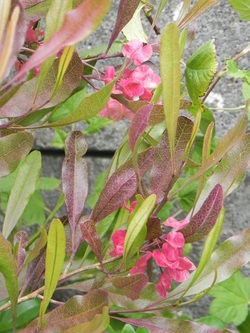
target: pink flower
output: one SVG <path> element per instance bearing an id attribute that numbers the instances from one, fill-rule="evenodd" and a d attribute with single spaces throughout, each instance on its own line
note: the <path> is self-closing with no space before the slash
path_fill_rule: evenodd
<path id="1" fill-rule="evenodd" d="M 184 227 L 189 223 L 189 220 L 188 219 L 184 219 L 179 221 L 177 220 L 173 217 L 169 217 L 163 224 L 166 226 L 171 227 L 177 230 L 181 230 Z"/>
<path id="2" fill-rule="evenodd" d="M 165 298 L 166 296 L 166 291 L 170 289 L 171 287 L 172 279 L 169 275 L 168 270 L 165 270 L 160 276 L 159 282 L 156 284 L 156 288 L 159 293 L 161 297 Z"/>
<path id="3" fill-rule="evenodd" d="M 153 52 L 151 45 L 147 44 L 148 45 L 143 45 L 143 43 L 137 39 L 133 39 L 123 46 L 122 51 L 123 55 L 128 58 L 132 60 L 133 60 L 134 65 L 138 66 L 139 65 L 146 61 L 152 56 Z"/>
<path id="4" fill-rule="evenodd" d="M 152 253 L 149 251 L 147 251 L 145 256 L 141 257 L 137 262 L 135 266 L 130 270 L 130 273 L 131 275 L 139 273 L 145 273 L 148 260 L 152 257 Z"/>
<path id="5" fill-rule="evenodd" d="M 136 200 L 134 201 L 130 204 L 130 206 L 129 208 L 126 203 L 125 201 L 123 205 L 125 209 L 129 211 L 129 213 L 132 213 L 137 204 L 137 201 Z"/>
<path id="6" fill-rule="evenodd" d="M 42 30 L 38 30 L 36 29 L 38 20 L 31 20 L 29 23 L 26 33 L 26 35 L 25 40 L 27 44 L 37 43 L 38 44 L 41 42 L 42 38 L 44 35 L 44 31 Z"/>
<path id="7" fill-rule="evenodd" d="M 185 240 L 183 234 L 180 232 L 172 231 L 168 233 L 166 238 L 169 243 L 173 246 L 177 248 L 182 248 L 184 246 L 185 242 Z"/>
<path id="8" fill-rule="evenodd" d="M 115 256 L 123 254 L 124 247 L 124 243 L 127 230 L 118 230 L 113 233 L 112 238 L 111 238 L 114 245 L 114 251 L 113 249 L 110 253 L 110 256 L 115 257 Z"/>

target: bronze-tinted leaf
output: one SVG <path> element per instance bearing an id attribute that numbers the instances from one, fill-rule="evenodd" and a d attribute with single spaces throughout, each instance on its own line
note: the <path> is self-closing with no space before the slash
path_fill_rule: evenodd
<path id="1" fill-rule="evenodd" d="M 116 288 L 125 295 L 133 300 L 135 300 L 139 298 L 142 290 L 146 285 L 148 281 L 148 277 L 144 274 L 141 273 L 133 275 L 124 277 L 115 277 L 112 279 L 112 283 L 114 286 Z"/>
<path id="2" fill-rule="evenodd" d="M 16 252 L 17 270 L 17 274 L 19 274 L 23 266 L 26 256 L 26 248 L 28 244 L 28 234 L 24 231 L 20 231 L 16 233 L 14 237 L 14 243 Z"/>
<path id="3" fill-rule="evenodd" d="M 125 202 L 132 197 L 136 190 L 137 186 L 137 179 L 135 171 L 132 165 L 131 161 L 129 161 L 114 172 L 108 180 L 101 193 L 92 213 L 91 219 L 96 222 L 98 222 L 111 213 L 119 208 Z"/>
<path id="4" fill-rule="evenodd" d="M 83 157 L 87 150 L 87 144 L 84 137 L 80 131 L 75 131 L 70 134 L 66 141 L 66 154 L 62 169 L 62 188 L 65 195 L 65 200 L 69 222 L 71 227 L 72 243 L 72 251 L 75 251 L 76 226 L 77 226 L 83 210 L 88 191 L 88 181 L 87 162 Z"/>
<path id="5" fill-rule="evenodd" d="M 96 229 L 96 227 L 94 221 L 90 220 L 86 220 L 84 221 L 80 220 L 80 226 L 82 234 L 82 239 L 86 241 L 89 245 L 96 255 L 99 261 L 101 262 L 102 260 L 101 245 L 101 241 Z"/>
<path id="6" fill-rule="evenodd" d="M 210 232 L 214 225 L 218 217 L 220 211 L 223 205 L 223 190 L 221 185 L 217 184 L 204 202 L 200 209 L 191 219 L 188 225 L 184 227 L 181 231 L 185 238 L 186 243 L 189 243 L 201 240 L 203 238 Z"/>

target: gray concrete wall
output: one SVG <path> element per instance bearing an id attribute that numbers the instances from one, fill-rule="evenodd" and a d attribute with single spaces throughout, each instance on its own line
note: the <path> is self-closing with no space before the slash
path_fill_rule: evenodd
<path id="1" fill-rule="evenodd" d="M 222 0 L 219 5 L 216 6 L 206 14 L 197 20 L 197 24 L 198 28 L 195 41 L 187 52 L 192 53 L 197 47 L 214 38 L 219 62 L 219 70 L 224 66 L 226 57 L 232 57 L 239 52 L 250 42 L 250 22 L 240 22 L 238 15 L 234 13 L 226 0 Z M 109 152 L 116 149 L 126 129 L 126 122 L 118 122 L 107 127 L 98 134 L 87 137 L 89 148 L 93 153 L 92 156 L 86 157 L 89 163 L 90 177 L 90 185 L 91 189 L 98 173 L 106 169 L 109 163 L 109 157 L 104 157 L 103 152 L 108 151 Z M 225 221 L 221 238 L 223 240 L 248 227 L 250 219 L 250 175 L 249 172 L 243 184 L 239 190 L 226 199 L 225 206 L 226 210 Z M 232 107 L 240 105 L 244 103 L 241 93 L 240 84 L 235 80 L 228 78 L 223 78 L 207 102 L 210 106 L 217 107 Z M 42 175 L 52 177 L 60 177 L 63 158 L 63 154 L 53 156 L 53 153 L 46 154 L 51 149 L 50 140 L 52 137 L 52 130 L 40 131 L 36 132 L 36 147 L 47 150 L 43 155 L 43 164 Z M 118 1 L 113 1 L 113 10 L 107 16 L 100 29 L 90 38 L 80 46 L 89 48 L 93 45 L 99 44 L 100 42 L 107 43 L 113 27 L 118 5 Z M 239 115 L 239 111 L 232 112 L 222 111 L 216 111 L 215 114 L 217 122 L 216 126 L 219 137 L 227 132 L 235 123 Z M 180 2 L 170 0 L 168 6 L 162 15 L 159 26 L 163 28 L 165 24 L 173 19 L 175 6 Z M 205 314 L 209 303 L 205 300 L 192 309 L 192 314 L 195 317 Z M 248 55 L 239 62 L 241 68 L 250 68 L 250 56 Z M 198 260 L 200 253 L 200 244 L 194 246 L 193 256 Z M 53 202 L 53 198 L 49 197 L 47 202 Z M 246 274 L 250 275 L 250 270 L 246 270 Z"/>

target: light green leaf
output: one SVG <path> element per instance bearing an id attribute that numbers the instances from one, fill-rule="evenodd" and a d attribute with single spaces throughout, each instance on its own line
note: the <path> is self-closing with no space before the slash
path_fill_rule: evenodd
<path id="1" fill-rule="evenodd" d="M 116 81 L 116 79 L 98 91 L 90 95 L 83 98 L 76 108 L 71 111 L 72 112 L 62 119 L 45 126 L 43 127 L 59 127 L 68 125 L 82 120 L 86 120 L 94 116 L 101 110 L 105 107 L 110 97 L 112 89 Z"/>
<path id="2" fill-rule="evenodd" d="M 250 21 L 250 2 L 247 0 L 228 0 L 229 2 L 232 6 L 235 11 L 239 13 L 240 17 L 241 20 L 246 21 Z"/>
<path id="3" fill-rule="evenodd" d="M 61 180 L 56 178 L 42 177 L 41 176 L 38 180 L 36 188 L 38 190 L 46 191 L 50 191 L 58 189 L 61 183 Z"/>
<path id="4" fill-rule="evenodd" d="M 217 4 L 220 0 L 199 0 L 184 17 L 178 25 L 180 29 L 184 28 L 185 27 L 192 22 L 198 17 L 202 14 L 207 11 L 213 6 Z"/>
<path id="5" fill-rule="evenodd" d="M 100 314 L 96 314 L 94 318 L 91 320 L 85 323 L 71 327 L 71 328 L 64 330 L 65 333 L 75 333 L 84 332 L 99 333 L 103 333 L 109 324 L 110 320 L 110 319 L 108 312 L 109 308 L 106 306 L 102 308 L 102 313 Z"/>
<path id="6" fill-rule="evenodd" d="M 43 197 L 39 191 L 35 191 L 31 196 L 27 205 L 21 217 L 21 219 L 26 226 L 30 226 L 36 224 L 41 225 L 45 222 L 46 218 L 45 213 L 45 206 L 44 202 Z"/>
<path id="7" fill-rule="evenodd" d="M 233 323 L 236 325 L 240 325 L 246 318 L 248 314 L 248 304 L 250 293 L 250 278 L 244 278 L 240 272 L 238 272 L 227 280 L 215 286 L 209 291 L 209 295 L 215 297 L 210 306 L 209 310 L 209 314 L 221 319 L 227 323 Z"/>
<path id="8" fill-rule="evenodd" d="M 0 177 L 5 176 L 14 171 L 18 165 L 21 159 L 25 157 L 28 154 L 32 147 L 34 142 L 34 138 L 32 134 L 24 131 L 19 131 L 21 132 L 14 133 L 4 136 L 0 135 Z"/>
<path id="9" fill-rule="evenodd" d="M 25 261 L 25 265 L 28 266 L 29 263 L 33 260 L 39 255 L 42 248 L 46 245 L 47 241 L 47 234 L 45 229 L 41 228 L 41 233 L 39 238 L 35 245 L 35 246 L 32 250 L 27 257 Z"/>
<path id="10" fill-rule="evenodd" d="M 11 243 L 3 237 L 2 233 L 0 233 L 0 273 L 4 276 L 6 288 L 7 288 L 9 296 L 11 302 L 12 312 L 13 328 L 15 327 L 16 319 L 17 302 L 18 296 L 18 289 L 17 268 L 16 263 L 12 253 L 11 247 Z"/>
<path id="11" fill-rule="evenodd" d="M 46 253 L 45 274 L 45 280 L 44 297 L 40 309 L 40 321 L 42 328 L 45 324 L 44 315 L 48 305 L 55 290 L 63 267 L 65 254 L 66 244 L 66 239 L 64 227 L 61 221 L 55 218 L 52 222 L 49 229 L 47 247 Z"/>
<path id="12" fill-rule="evenodd" d="M 3 225 L 3 235 L 7 238 L 17 223 L 23 212 L 32 194 L 35 190 L 37 181 L 40 174 L 41 166 L 41 155 L 39 151 L 34 151 L 26 157 L 22 162 L 21 166 L 19 167 L 18 171 L 13 187 L 12 187 L 6 211 L 6 213 Z"/>
<path id="13" fill-rule="evenodd" d="M 156 194 L 152 194 L 139 204 L 139 201 L 136 208 L 136 212 L 129 223 L 124 243 L 124 260 L 126 261 L 133 256 L 138 253 L 145 239 L 147 231 L 146 224 L 149 217 L 155 205 L 156 201 Z"/>
<path id="14" fill-rule="evenodd" d="M 132 18 L 129 22 L 122 30 L 122 31 L 125 36 L 127 40 L 137 39 L 141 41 L 142 42 L 147 42 L 147 36 L 145 33 L 142 25 L 140 13 L 142 8 L 146 5 L 145 4 L 141 2 L 135 12 Z"/>
<path id="15" fill-rule="evenodd" d="M 180 35 L 179 31 L 177 27 L 174 23 L 169 23 L 163 31 L 160 49 L 160 69 L 162 81 L 163 88 L 163 92 L 164 110 L 166 122 L 166 126 L 168 133 L 169 142 L 172 164 L 174 164 L 175 148 L 175 140 L 177 127 L 178 117 L 180 106 L 180 84 L 181 80 L 180 57 L 179 41 Z"/>
<path id="16" fill-rule="evenodd" d="M 227 73 L 231 76 L 235 78 L 243 78 L 249 85 L 250 83 L 250 71 L 248 70 L 242 70 L 238 68 L 238 64 L 232 60 L 230 59 L 226 59 L 227 64 L 226 69 L 227 67 Z"/>
<path id="17" fill-rule="evenodd" d="M 216 72 L 218 64 L 216 58 L 215 47 L 213 41 L 211 41 L 200 47 L 197 51 L 196 50 L 188 60 L 186 64 L 185 77 L 188 91 L 193 103 L 196 103 L 199 97 L 201 97 L 205 93 L 208 88 L 211 81 Z"/>

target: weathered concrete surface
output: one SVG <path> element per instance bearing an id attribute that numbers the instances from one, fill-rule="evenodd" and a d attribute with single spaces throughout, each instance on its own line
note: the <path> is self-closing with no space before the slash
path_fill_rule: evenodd
<path id="1" fill-rule="evenodd" d="M 243 49 L 249 43 L 250 29 L 250 23 L 246 22 L 240 22 L 238 15 L 232 12 L 231 8 L 226 0 L 222 0 L 219 5 L 216 6 L 206 14 L 197 20 L 197 28 L 196 40 L 187 51 L 186 59 L 197 47 L 214 38 L 219 64 L 219 69 L 222 69 L 225 63 L 224 59 L 227 57 L 232 57 Z M 250 176 L 248 175 L 239 190 L 226 199 L 225 206 L 226 210 L 225 221 L 221 238 L 221 241 L 248 227 L 249 227 L 250 215 L 249 202 L 250 204 Z M 213 93 L 207 101 L 210 106 L 218 108 L 229 107 L 236 107 L 244 103 L 241 92 L 239 81 L 224 76 L 219 83 Z M 86 138 L 92 151 L 95 149 L 99 152 L 103 150 L 113 150 L 118 146 L 121 139 L 126 130 L 126 124 L 123 122 L 113 124 L 105 129 L 99 134 Z M 113 1 L 113 11 L 109 13 L 105 21 L 95 34 L 80 46 L 90 48 L 94 45 L 107 42 L 112 31 L 114 24 L 118 1 Z M 215 111 L 217 132 L 220 137 L 224 134 L 233 127 L 239 115 L 239 111 Z M 62 157 L 44 156 L 43 161 L 43 175 L 60 177 L 61 169 Z M 99 159 L 97 151 L 97 158 L 88 159 L 90 166 L 90 184 L 93 184 L 97 174 L 108 166 L 108 159 Z M 170 0 L 169 4 L 162 15 L 159 25 L 162 29 L 167 22 L 172 20 L 175 12 L 175 5 L 176 1 Z M 207 313 L 208 303 L 206 300 L 199 302 L 196 306 L 192 308 L 192 315 L 196 318 Z M 37 133 L 37 146 L 49 148 L 50 145 L 46 139 L 52 137 L 51 130 L 46 130 L 46 135 Z M 250 67 L 250 59 L 248 54 L 239 62 L 241 69 Z M 198 244 L 194 246 L 193 257 L 197 261 L 200 255 L 201 246 Z M 250 274 L 250 270 L 246 270 L 246 274 Z M 52 202 L 51 197 L 47 201 Z"/>

